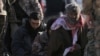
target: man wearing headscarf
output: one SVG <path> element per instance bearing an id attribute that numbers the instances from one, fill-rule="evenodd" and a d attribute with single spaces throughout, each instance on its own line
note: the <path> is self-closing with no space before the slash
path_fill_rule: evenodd
<path id="1" fill-rule="evenodd" d="M 80 10 L 78 6 L 79 5 L 73 4 L 72 3 L 67 5 L 66 4 L 65 11 L 65 15 L 61 17 L 57 18 L 57 20 L 52 24 L 51 29 L 52 30 L 51 33 L 50 38 L 47 49 L 47 56 L 82 56 L 83 51 L 86 43 L 87 41 L 86 37 L 82 36 L 82 35 L 84 31 L 82 30 L 85 24 L 84 21 L 85 23 L 85 21 L 81 14 L 80 15 Z"/>

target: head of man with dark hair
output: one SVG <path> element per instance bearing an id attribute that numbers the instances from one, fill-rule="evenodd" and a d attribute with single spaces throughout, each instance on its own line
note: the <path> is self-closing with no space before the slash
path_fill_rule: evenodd
<path id="1" fill-rule="evenodd" d="M 30 14 L 29 18 L 29 22 L 32 27 L 32 28 L 36 29 L 41 25 L 42 19 L 40 18 L 40 14 L 38 12 L 34 12 Z"/>

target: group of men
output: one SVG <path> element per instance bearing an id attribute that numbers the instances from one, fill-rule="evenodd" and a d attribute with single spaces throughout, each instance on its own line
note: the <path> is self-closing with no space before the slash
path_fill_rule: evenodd
<path id="1" fill-rule="evenodd" d="M 4 7 L 2 4 L 6 1 L 4 1 L 0 0 L 0 35 L 0 56 L 6 55 L 17 56 L 95 56 L 93 55 L 99 56 L 100 54 L 100 48 L 99 43 L 100 45 L 99 30 L 100 30 L 99 23 L 100 25 L 99 20 L 98 18 L 100 17 L 99 6 L 99 0 L 93 1 L 91 0 L 87 1 L 83 0 L 83 10 L 81 11 L 79 7 L 76 3 L 70 3 L 65 6 L 63 3 L 59 5 L 64 6 L 61 10 L 61 11 L 65 13 L 61 16 L 58 16 L 53 18 L 51 15 L 57 16 L 56 15 L 60 13 L 56 12 L 49 12 L 53 10 L 51 9 L 50 8 L 48 4 L 49 9 L 48 7 L 47 9 L 49 14 L 48 14 L 50 18 L 49 19 L 46 27 L 43 23 L 43 17 L 45 18 L 47 17 L 44 17 L 41 7 L 38 0 L 7 0 L 5 4 L 9 5 L 10 6 L 6 6 L 7 12 L 7 13 L 5 12 Z M 88 37 L 91 37 L 91 32 L 93 33 L 92 36 L 93 35 L 91 39 L 88 40 Z M 1 23 L 2 21 L 3 23 L 3 26 Z M 5 20 L 7 20 L 8 17 L 8 22 Z M 49 3 L 49 0 L 48 1 L 47 3 Z M 5 23 L 3 22 L 7 22 L 8 23 Z M 54 5 L 53 9 L 55 7 Z M 54 13 L 52 14 L 49 13 Z M 3 31 L 3 34 L 1 34 L 2 33 Z M 87 38 L 87 34 L 88 36 Z M 96 53 L 95 51 L 96 49 Z M 95 9 L 96 8 L 98 9 Z"/>

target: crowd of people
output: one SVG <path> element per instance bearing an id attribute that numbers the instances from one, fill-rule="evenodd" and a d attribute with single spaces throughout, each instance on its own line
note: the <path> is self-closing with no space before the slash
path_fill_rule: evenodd
<path id="1" fill-rule="evenodd" d="M 76 0 L 75 1 L 71 0 L 44 0 L 46 1 L 46 5 L 44 7 L 43 4 L 42 5 L 41 0 L 37 1 L 39 0 L 0 0 L 0 4 L 1 4 L 5 5 L 3 6 L 0 5 L 0 24 L 1 24 L 2 18 L 6 20 L 3 21 L 4 25 L 3 23 L 4 26 L 1 25 L 0 26 L 0 39 L 2 42 L 0 40 L 0 52 L 0 56 L 84 56 L 84 52 L 87 42 L 88 44 L 88 39 L 87 34 L 90 30 L 92 27 L 92 21 L 89 17 L 84 14 L 82 10 L 82 5 L 80 8 L 79 4 L 77 4 Z M 1 14 L 1 12 L 6 12 L 3 14 Z M 1 36 L 1 32 L 3 32 L 3 33 Z M 1 29 L 1 26 L 3 27 Z M 2 29 L 3 28 L 5 29 L 2 30 Z M 1 44 L 2 43 L 2 46 Z M 2 37 L 2 39 L 1 38 Z"/>

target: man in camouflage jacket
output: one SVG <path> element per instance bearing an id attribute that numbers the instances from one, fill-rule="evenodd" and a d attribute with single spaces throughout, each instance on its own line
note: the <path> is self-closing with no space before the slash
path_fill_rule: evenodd
<path id="1" fill-rule="evenodd" d="M 86 47 L 85 51 L 85 55 L 83 56 L 100 56 L 100 36 L 99 38 L 100 34 L 100 0 L 83 0 L 83 13 L 89 16 L 91 19 L 93 23 L 93 30 L 91 29 L 89 34 L 86 35 L 88 35 L 90 39 Z M 92 37 L 91 38 L 91 36 L 92 36 Z"/>

